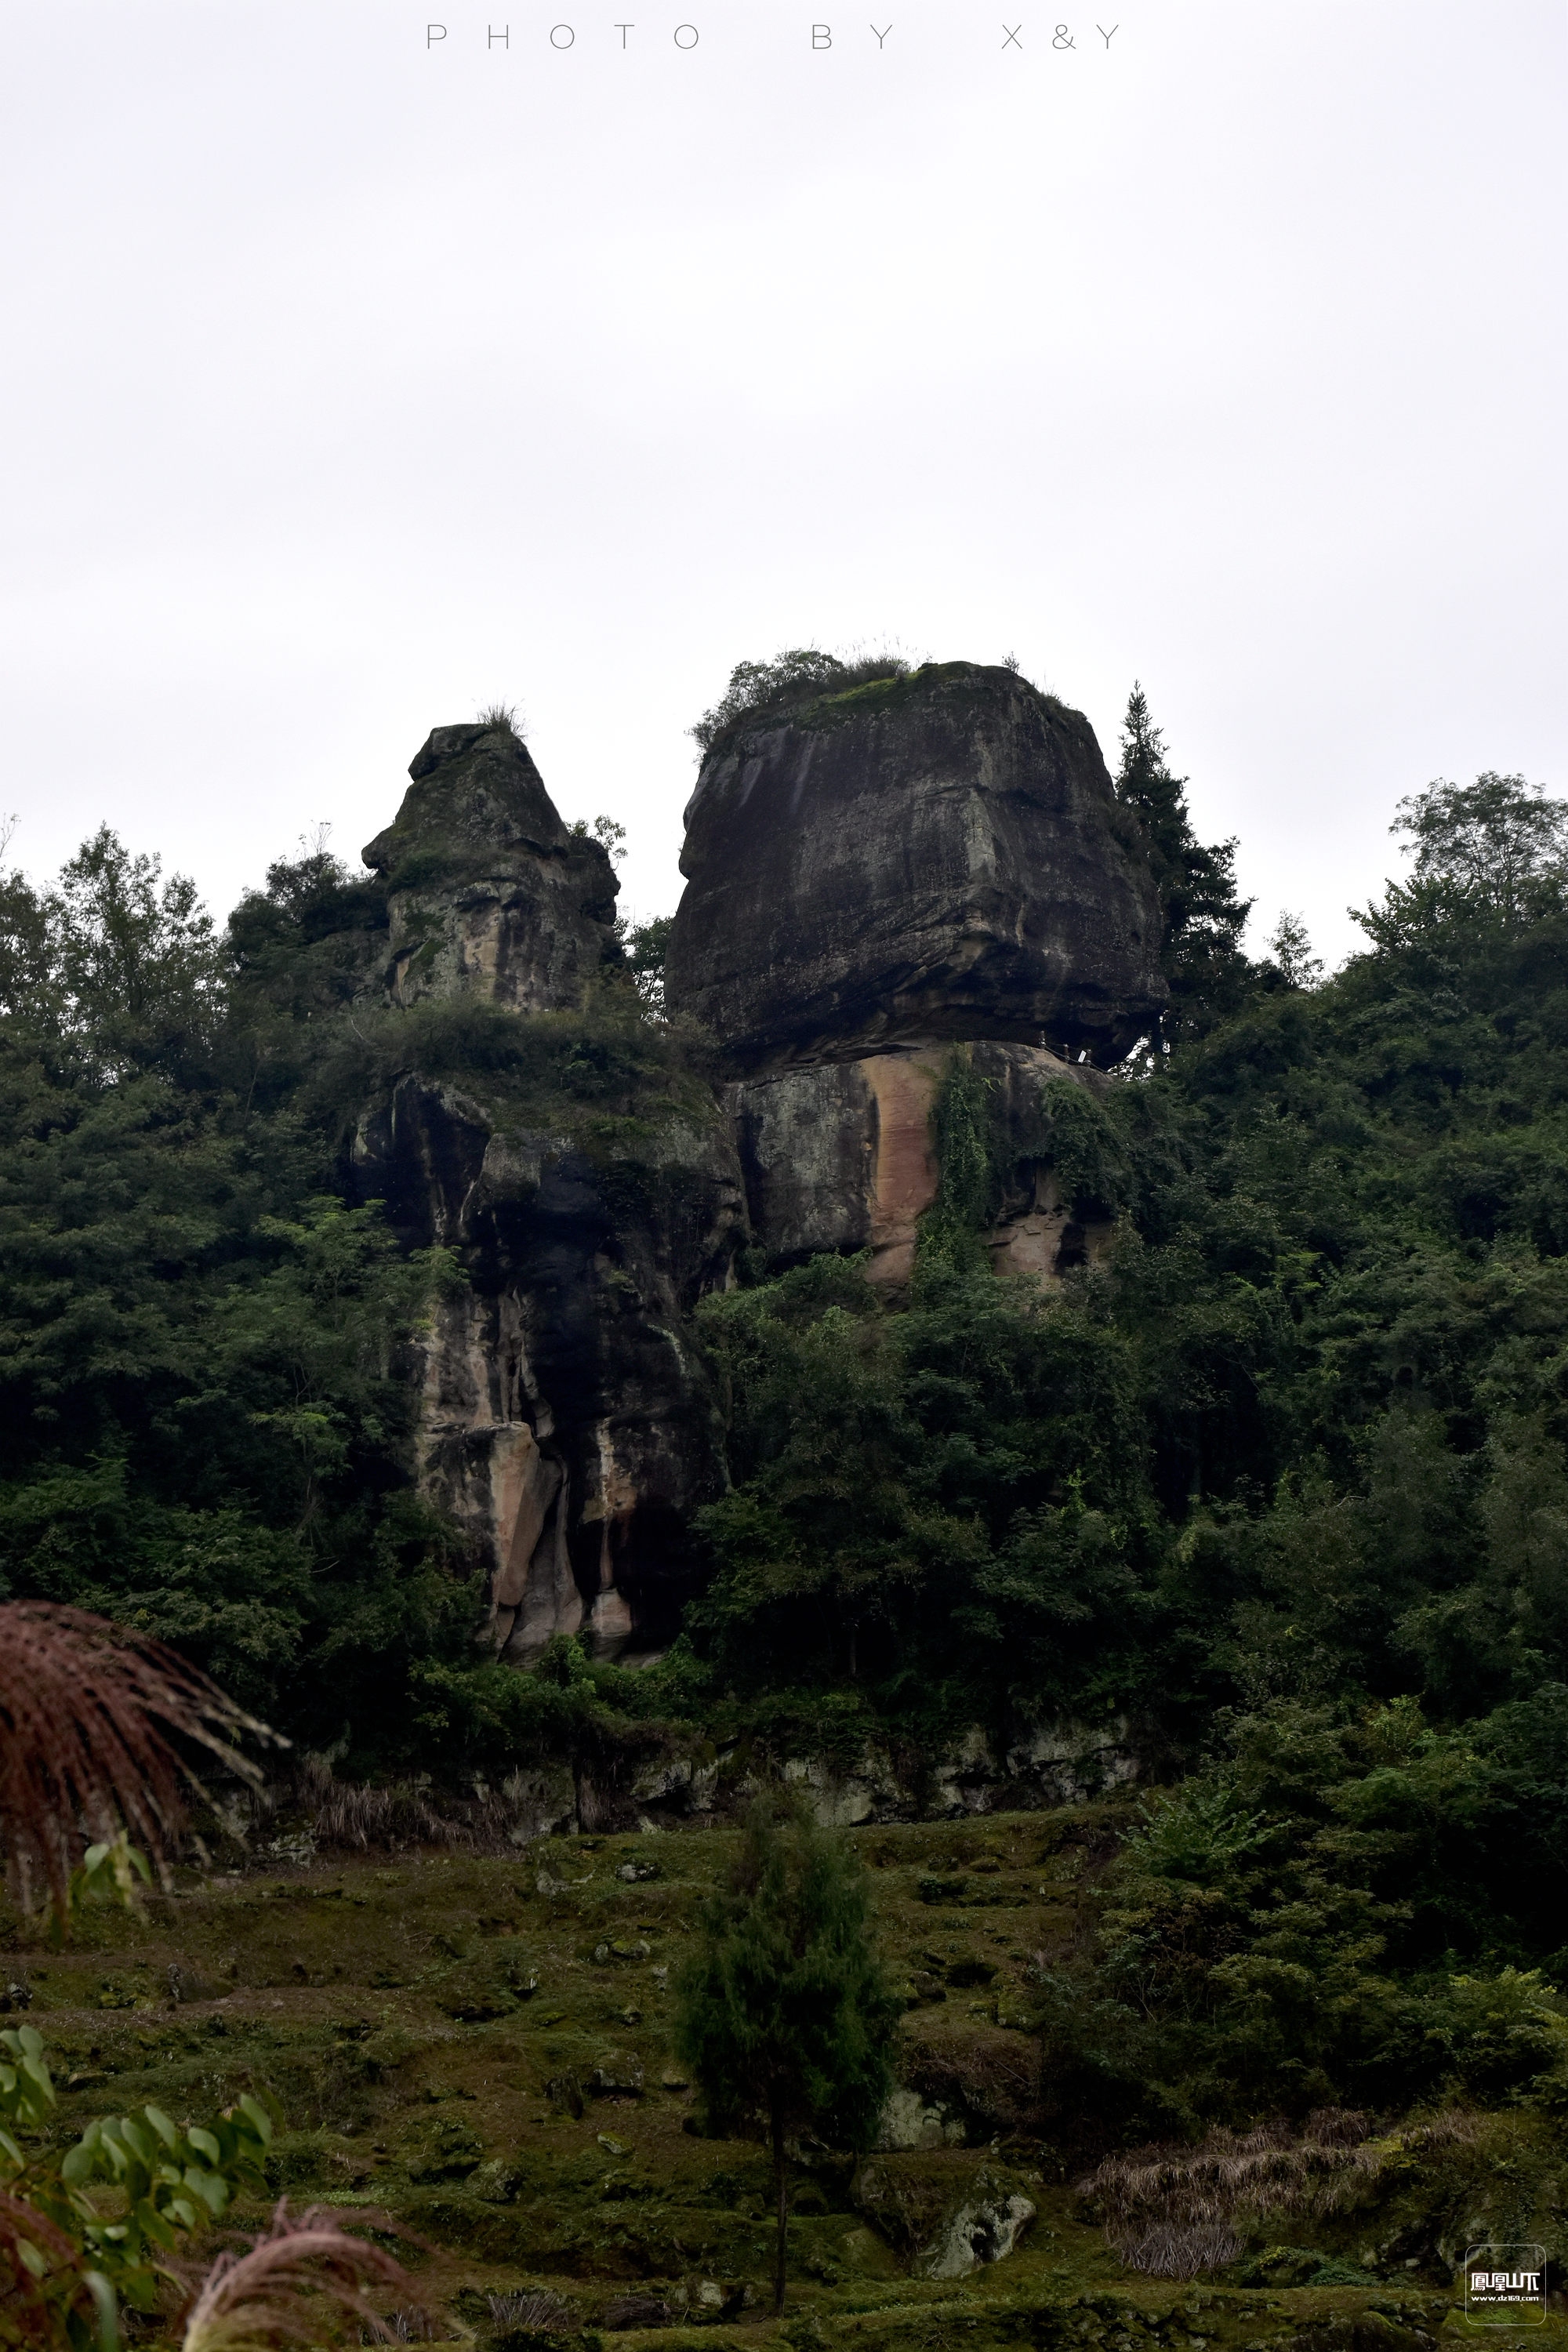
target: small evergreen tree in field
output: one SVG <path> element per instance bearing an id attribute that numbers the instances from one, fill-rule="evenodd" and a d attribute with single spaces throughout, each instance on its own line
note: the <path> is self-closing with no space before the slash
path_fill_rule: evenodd
<path id="1" fill-rule="evenodd" d="M 777 1795 L 759 1799 L 747 1818 L 742 1850 L 728 1887 L 710 1900 L 701 1917 L 700 1948 L 678 1982 L 677 2047 L 702 2093 L 710 2126 L 721 2130 L 756 2121 L 765 2127 L 773 2158 L 776 2210 L 775 2307 L 782 2309 L 785 2292 L 789 2137 L 809 2127 L 847 2148 L 868 2146 L 890 2086 L 889 2039 L 902 2004 L 885 1978 L 869 1937 L 865 1874 L 840 1841 L 817 1828 L 800 1801 Z"/>

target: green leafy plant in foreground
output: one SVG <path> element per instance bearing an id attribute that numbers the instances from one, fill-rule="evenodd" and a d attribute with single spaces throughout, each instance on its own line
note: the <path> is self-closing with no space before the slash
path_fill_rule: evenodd
<path id="1" fill-rule="evenodd" d="M 153 1870 L 146 1855 L 132 1843 L 123 1830 L 115 1838 L 92 1844 L 86 1849 L 81 1864 L 71 1873 L 68 1885 L 67 1913 L 92 1900 L 117 1900 L 129 1909 L 137 1908 L 141 1886 L 151 1885 Z"/>
<path id="2" fill-rule="evenodd" d="M 208 2126 L 179 2125 L 152 2105 L 130 2116 L 95 2118 L 74 2144 L 61 2151 L 39 2141 L 57 2103 L 40 2033 L 25 2026 L 0 2036 L 0 2342 L 114 2346 L 119 2305 L 147 2314 L 157 2306 L 161 2279 L 184 2247 L 226 2212 L 237 2189 L 265 2190 L 263 2162 L 273 2129 L 264 2107 L 247 2094 Z"/>

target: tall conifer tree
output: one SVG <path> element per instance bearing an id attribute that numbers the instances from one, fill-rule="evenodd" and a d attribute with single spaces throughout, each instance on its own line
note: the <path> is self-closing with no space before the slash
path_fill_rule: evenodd
<path id="1" fill-rule="evenodd" d="M 789 2137 L 809 2127 L 827 2135 L 836 2145 L 855 2148 L 868 2146 L 892 2083 L 889 2042 L 902 2004 L 881 1969 L 869 1937 L 865 1874 L 839 1840 L 821 1831 L 797 1799 L 760 1798 L 747 1818 L 742 1848 L 729 1887 L 704 1908 L 699 1952 L 679 1980 L 676 2042 L 702 2091 L 710 2125 L 722 2128 L 754 2118 L 766 2129 L 773 2167 L 776 2214 L 775 2308 L 783 2309 L 785 2287 Z"/>
<path id="2" fill-rule="evenodd" d="M 1216 1020 L 1236 1010 L 1245 996 L 1251 968 L 1239 944 L 1253 902 L 1238 898 L 1235 873 L 1236 839 L 1204 846 L 1194 833 L 1186 798 L 1186 780 L 1173 777 L 1167 761 L 1163 731 L 1152 724 L 1142 687 L 1136 682 L 1128 701 L 1116 788 L 1119 799 L 1139 817 L 1147 841 L 1163 919 L 1162 966 L 1170 986 L 1170 1003 L 1161 1026 L 1167 1041 L 1201 1034 Z"/>

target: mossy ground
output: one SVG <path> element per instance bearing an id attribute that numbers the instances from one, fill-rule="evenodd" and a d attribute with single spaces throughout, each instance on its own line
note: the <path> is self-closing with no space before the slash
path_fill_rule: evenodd
<path id="1" fill-rule="evenodd" d="M 416 1853 L 190 1877 L 138 1920 L 100 1910 L 58 1953 L 9 1915 L 0 1976 L 23 1990 L 61 2084 L 61 2132 L 151 2099 L 192 2120 L 252 2089 L 280 2115 L 273 2184 L 296 2201 L 378 2209 L 414 2233 L 403 2249 L 443 2337 L 490 2336 L 487 2296 L 530 2285 L 552 2288 L 591 2339 L 614 2299 L 635 2290 L 688 2303 L 683 2325 L 613 2336 L 626 2345 L 1002 2345 L 1229 2347 L 1296 2340 L 1324 2352 L 1418 2352 L 1420 2336 L 1468 2332 L 1447 2292 L 1404 2274 L 1376 2289 L 1189 2287 L 1129 2274 L 1077 2209 L 1070 2158 L 1006 2121 L 1009 2099 L 1026 2096 L 1037 2045 L 1025 2032 L 1030 1962 L 1078 1933 L 1079 1890 L 1107 1837 L 1103 1808 L 860 1831 L 884 1950 L 908 1983 L 914 2079 L 952 2088 L 978 2160 L 1005 2165 L 1024 2181 L 1039 2214 L 1018 2252 L 959 2282 L 919 2278 L 852 2193 L 853 2166 L 825 2152 L 797 2174 L 790 2304 L 780 2331 L 766 2294 L 771 2255 L 766 2163 L 761 2145 L 699 2136 L 692 2092 L 670 2057 L 671 1986 L 700 1901 L 735 1850 L 732 1829 L 543 1841 L 505 1856 Z M 893 2158 L 917 2206 L 923 2179 L 963 2162 L 949 2151 Z M 721 2286 L 732 2308 L 697 2326 L 703 2281 Z M 1531 2341 L 1568 2339 L 1557 2315 Z"/>

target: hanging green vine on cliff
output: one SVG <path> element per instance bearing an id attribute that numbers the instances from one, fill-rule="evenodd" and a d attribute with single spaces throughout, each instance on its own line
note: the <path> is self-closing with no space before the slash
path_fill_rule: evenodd
<path id="1" fill-rule="evenodd" d="M 922 1264 L 935 1259 L 955 1265 L 984 1263 L 983 1236 L 994 1220 L 1001 1187 L 989 1098 L 994 1083 L 975 1069 L 970 1049 L 960 1045 L 948 1055 L 931 1108 L 931 1129 L 939 1171 L 937 1197 L 920 1221 L 918 1248 Z"/>
<path id="2" fill-rule="evenodd" d="M 1041 1089 L 1041 1107 L 1048 1122 L 1049 1157 L 1061 1199 L 1070 1206 L 1083 1205 L 1098 1213 L 1114 1215 L 1127 1205 L 1133 1191 L 1131 1155 L 1117 1096 L 1102 1103 L 1086 1086 L 1063 1076 L 1048 1079 Z"/>

